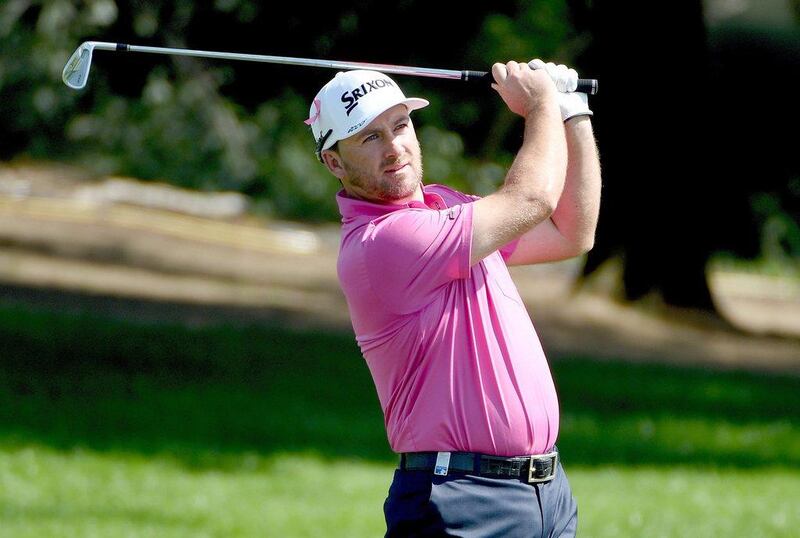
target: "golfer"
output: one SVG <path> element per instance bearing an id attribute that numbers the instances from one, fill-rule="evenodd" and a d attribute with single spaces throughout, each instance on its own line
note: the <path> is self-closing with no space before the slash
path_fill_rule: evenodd
<path id="1" fill-rule="evenodd" d="M 359 70 L 339 73 L 320 90 L 310 107 L 309 124 L 315 139 L 317 157 L 343 185 L 336 198 L 343 219 L 337 274 L 349 307 L 356 338 L 375 383 L 391 448 L 401 457 L 383 507 L 389 536 L 535 537 L 575 536 L 578 510 L 556 449 L 559 426 L 558 400 L 549 367 L 533 325 L 506 266 L 549 262 L 579 256 L 592 247 L 599 207 L 600 171 L 586 94 L 574 93 L 578 77 L 574 70 L 533 59 L 529 64 L 512 62 L 492 66 L 493 87 L 512 112 L 524 118 L 524 138 L 501 188 L 483 199 L 441 185 L 424 183 L 421 151 L 410 113 L 429 104 L 425 99 L 406 98 L 396 83 L 382 72 Z"/>

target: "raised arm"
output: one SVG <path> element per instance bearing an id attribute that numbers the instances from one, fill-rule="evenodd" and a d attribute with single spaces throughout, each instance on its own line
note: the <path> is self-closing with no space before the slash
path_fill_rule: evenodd
<path id="1" fill-rule="evenodd" d="M 550 76 L 543 70 L 532 70 L 528 65 L 510 62 L 506 64 L 494 64 L 492 71 L 496 83 L 491 85 L 501 96 L 511 111 L 525 118 L 525 128 L 523 142 L 500 190 L 473 203 L 473 231 L 470 262 L 473 265 L 502 246 L 519 237 L 550 217 L 556 208 L 564 186 L 567 162 L 567 148 L 561 116 L 556 98 L 556 88 Z"/>
<path id="2" fill-rule="evenodd" d="M 546 64 L 534 59 L 532 67 L 548 71 L 561 92 L 557 95 L 564 126 L 568 152 L 568 160 L 565 186 L 555 210 L 550 217 L 523 235 L 507 262 L 510 266 L 563 260 L 583 254 L 592 248 L 599 214 L 601 182 L 600 163 L 590 119 L 592 113 L 588 107 L 588 96 L 578 93 L 563 93 L 577 78 L 578 74 L 562 65 Z"/>
<path id="3" fill-rule="evenodd" d="M 580 116 L 565 122 L 565 128 L 567 137 L 568 151 L 567 180 L 561 197 L 551 219 L 565 239 L 576 246 L 581 253 L 589 250 L 593 245 L 600 204 L 601 177 L 599 159 L 589 116 Z"/>

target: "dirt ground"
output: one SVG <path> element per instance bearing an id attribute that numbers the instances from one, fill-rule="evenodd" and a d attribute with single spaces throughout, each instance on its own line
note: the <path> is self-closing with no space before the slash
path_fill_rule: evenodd
<path id="1" fill-rule="evenodd" d="M 156 322 L 177 321 L 191 324 L 280 322 L 298 326 L 351 331 L 347 306 L 336 279 L 338 226 L 313 226 L 257 219 L 244 213 L 211 218 L 198 211 L 172 208 L 166 203 L 153 203 L 152 192 L 143 204 L 86 195 L 86 186 L 104 186 L 104 178 L 87 180 L 82 171 L 58 166 L 0 166 L 0 301 L 6 304 L 21 303 L 59 310 L 100 312 L 118 317 Z M 670 361 L 681 364 L 800 374 L 800 282 L 741 273 L 713 272 L 708 278 L 722 317 L 667 308 L 652 299 L 631 305 L 610 299 L 619 271 L 612 262 L 592 281 L 576 285 L 581 260 L 511 269 L 547 352 L 553 357 L 582 354 L 611 359 Z M 165 200 L 182 201 L 171 189 Z"/>

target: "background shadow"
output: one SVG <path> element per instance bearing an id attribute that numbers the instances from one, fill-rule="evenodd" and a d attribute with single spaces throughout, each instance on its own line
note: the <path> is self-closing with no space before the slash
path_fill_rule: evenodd
<path id="1" fill-rule="evenodd" d="M 386 440 L 378 399 L 370 375 L 351 334 L 333 331 L 291 328 L 274 323 L 188 327 L 161 321 L 146 323 L 100 317 L 91 313 L 59 313 L 29 307 L 0 305 L 0 442 L 7 446 L 37 443 L 65 450 L 81 447 L 99 451 L 119 451 L 172 457 L 188 467 L 217 468 L 235 466 L 246 453 L 312 452 L 324 458 L 355 458 L 383 462 L 395 462 Z M 569 464 L 626 464 L 753 467 L 800 464 L 800 444 L 792 430 L 800 403 L 800 378 L 608 361 L 586 356 L 552 357 L 552 365 L 561 400 L 562 420 L 559 444 Z"/>

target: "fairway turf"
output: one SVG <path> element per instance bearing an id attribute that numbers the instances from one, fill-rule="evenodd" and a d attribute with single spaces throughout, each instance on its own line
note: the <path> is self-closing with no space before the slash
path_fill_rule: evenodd
<path id="1" fill-rule="evenodd" d="M 167 456 L 156 457 L 75 449 L 64 452 L 37 445 L 0 452 L 0 537 L 32 537 L 182 536 L 367 537 L 383 535 L 382 504 L 391 474 L 391 465 L 351 460 L 326 461 L 314 455 L 293 454 L 265 456 L 242 454 L 238 466 L 223 470 L 192 470 Z M 759 470 L 757 495 L 750 471 L 712 469 L 604 466 L 598 469 L 575 466 L 567 471 L 580 507 L 580 535 L 597 537 L 760 536 L 793 536 L 800 523 L 796 502 L 800 474 L 780 468 Z"/>
<path id="2" fill-rule="evenodd" d="M 230 327 L 186 328 L 0 307 L 0 536 L 277 536 L 380 536 L 383 530 L 382 507 L 395 459 L 387 447 L 379 405 L 372 382 L 350 334 L 294 331 L 278 327 Z M 800 433 L 796 430 L 800 383 L 797 378 L 593 360 L 589 357 L 563 357 L 552 360 L 562 405 L 560 450 L 579 505 L 580 536 L 791 536 L 800 526 Z"/>

